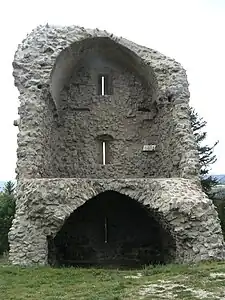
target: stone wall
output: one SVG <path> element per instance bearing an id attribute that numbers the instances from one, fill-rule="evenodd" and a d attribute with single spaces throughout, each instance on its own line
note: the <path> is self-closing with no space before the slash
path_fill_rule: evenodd
<path id="1" fill-rule="evenodd" d="M 54 111 L 54 107 L 51 98 L 46 97 L 47 93 L 39 90 L 35 86 L 32 92 L 28 91 L 20 94 L 20 106 L 18 111 L 20 116 L 18 137 L 17 162 L 17 174 L 21 177 L 29 178 L 33 177 L 38 178 L 51 176 L 52 173 L 51 168 L 51 156 L 52 152 L 50 148 L 49 137 L 51 135 Z"/>
<path id="2" fill-rule="evenodd" d="M 52 146 L 57 148 L 55 152 L 54 166 L 57 171 L 55 177 L 66 177 L 113 178 L 123 177 L 128 178 L 133 177 L 160 176 L 158 172 L 163 161 L 158 159 L 160 153 L 146 153 L 142 152 L 143 145 L 148 144 L 155 144 L 158 148 L 160 131 L 159 133 L 157 129 L 157 124 L 153 122 L 156 112 L 149 94 L 135 75 L 121 70 L 120 66 L 114 65 L 110 65 L 110 62 L 104 62 L 104 72 L 109 74 L 112 88 L 112 94 L 103 96 L 97 94 L 97 77 L 101 70 L 95 66 L 89 65 L 79 71 L 75 70 L 74 76 L 70 82 L 68 88 L 63 94 L 61 98 L 60 109 L 61 125 L 58 130 L 59 131 L 60 143 Z M 100 159 L 101 145 L 101 136 L 105 135 L 113 137 L 109 143 L 110 159 L 107 165 L 102 165 Z M 149 109 L 150 112 L 139 111 L 140 108 Z M 148 99 L 148 103 L 144 105 L 144 99 Z"/>
<path id="3" fill-rule="evenodd" d="M 157 217 L 159 227 L 167 229 L 176 244 L 175 262 L 193 262 L 209 259 L 224 259 L 224 244 L 218 217 L 212 202 L 201 192 L 199 177 L 199 164 L 196 144 L 191 130 L 189 112 L 189 92 L 185 70 L 175 61 L 155 51 L 97 29 L 92 30 L 74 26 L 68 27 L 47 26 L 37 26 L 18 47 L 13 63 L 15 83 L 20 93 L 17 176 L 18 180 L 16 214 L 9 234 L 10 246 L 10 260 L 15 264 L 48 264 L 48 240 L 54 238 L 70 215 L 88 200 L 105 191 L 114 191 L 128 196 L 144 206 Z M 98 95 L 98 74 L 109 74 L 109 95 Z M 101 139 L 107 139 L 107 165 L 101 165 Z M 143 145 L 157 145 L 154 152 L 142 152 Z"/>
<path id="4" fill-rule="evenodd" d="M 18 178 L 75 177 L 79 176 L 102 177 L 171 177 L 175 176 L 190 178 L 198 175 L 198 160 L 195 142 L 191 131 L 188 110 L 189 93 L 185 71 L 178 63 L 153 50 L 135 44 L 125 39 L 116 37 L 104 31 L 86 29 L 78 27 L 61 27 L 39 26 L 19 46 L 13 62 L 15 83 L 20 92 L 21 105 L 19 109 L 20 119 L 18 142 L 18 159 L 17 170 Z M 117 74 L 112 83 L 115 87 L 114 94 L 105 98 L 109 105 L 102 101 L 100 96 L 93 95 L 93 85 L 86 86 L 80 82 L 79 87 L 81 92 L 77 93 L 77 87 L 70 81 L 73 77 L 75 81 L 83 76 L 78 75 L 78 71 L 91 66 L 93 79 L 93 69 L 104 71 L 108 68 L 115 70 Z M 114 164 L 103 167 L 95 164 L 96 152 L 93 140 L 97 134 L 111 134 L 116 144 L 113 148 Z M 76 111 L 71 109 L 72 98 L 80 103 L 90 102 L 94 103 L 93 111 Z M 156 151 L 151 153 L 143 153 L 142 148 L 145 143 L 156 143 Z M 77 139 L 72 128 L 79 129 L 82 137 Z M 137 103 L 151 112 L 137 111 Z M 90 122 L 90 136 L 82 134 Z M 85 143 L 85 152 L 80 151 Z M 99 113 L 100 108 L 103 112 L 100 119 Z M 77 123 L 73 119 L 76 114 Z"/>
<path id="5" fill-rule="evenodd" d="M 10 261 L 15 264 L 27 265 L 35 263 L 42 264 L 47 264 L 48 258 L 48 248 L 47 237 L 54 238 L 72 212 L 82 205 L 88 200 L 101 193 L 107 191 L 114 191 L 130 197 L 145 206 L 149 211 L 153 211 L 158 218 L 158 222 L 162 228 L 167 228 L 176 242 L 176 251 L 174 259 L 175 262 L 197 262 L 202 260 L 219 259 L 224 259 L 224 247 L 221 229 L 216 211 L 212 203 L 201 191 L 199 186 L 193 181 L 186 179 L 116 179 L 112 180 L 82 179 L 59 179 L 33 179 L 20 181 L 18 188 L 16 215 L 9 235 L 10 245 Z"/>

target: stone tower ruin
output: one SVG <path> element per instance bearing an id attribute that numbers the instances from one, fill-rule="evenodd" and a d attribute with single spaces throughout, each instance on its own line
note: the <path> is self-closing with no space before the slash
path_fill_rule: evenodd
<path id="1" fill-rule="evenodd" d="M 189 114 L 189 94 L 186 73 L 180 64 L 156 51 L 115 36 L 105 31 L 85 29 L 77 26 L 59 27 L 46 25 L 38 27 L 30 33 L 18 48 L 13 63 L 15 84 L 20 94 L 18 147 L 17 154 L 17 202 L 15 218 L 9 234 L 10 248 L 10 259 L 13 264 L 26 265 L 36 264 L 69 265 L 96 264 L 148 264 L 174 262 L 194 262 L 211 259 L 222 259 L 224 255 L 224 246 L 219 219 L 212 203 L 201 190 L 199 178 L 199 161 L 193 134 L 191 130 Z"/>

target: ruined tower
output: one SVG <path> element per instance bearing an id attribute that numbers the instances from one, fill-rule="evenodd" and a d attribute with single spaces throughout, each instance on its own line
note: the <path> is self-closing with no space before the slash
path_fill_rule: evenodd
<path id="1" fill-rule="evenodd" d="M 200 185 L 198 156 L 189 118 L 189 97 L 188 84 L 185 71 L 179 63 L 155 51 L 97 29 L 91 30 L 75 26 L 67 27 L 46 26 L 38 27 L 30 33 L 18 48 L 13 63 L 15 84 L 20 93 L 17 175 L 18 182 L 16 214 L 9 234 L 10 246 L 10 259 L 13 264 L 28 265 L 36 263 L 42 265 L 47 263 L 61 265 L 98 264 L 143 264 L 175 262 L 192 262 L 209 259 L 222 259 L 224 255 L 224 247 L 220 224 L 213 203 L 202 193 Z"/>

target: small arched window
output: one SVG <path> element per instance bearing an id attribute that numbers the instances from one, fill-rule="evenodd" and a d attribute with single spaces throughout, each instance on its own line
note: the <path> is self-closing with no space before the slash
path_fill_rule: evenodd
<path id="1" fill-rule="evenodd" d="M 112 144 L 113 138 L 111 135 L 105 134 L 97 137 L 98 149 L 98 162 L 103 165 L 110 164 L 112 161 Z"/>

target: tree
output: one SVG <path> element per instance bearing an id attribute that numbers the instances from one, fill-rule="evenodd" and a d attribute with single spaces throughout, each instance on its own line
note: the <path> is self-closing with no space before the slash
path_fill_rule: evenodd
<path id="1" fill-rule="evenodd" d="M 219 183 L 217 179 L 209 176 L 210 166 L 217 161 L 216 156 L 214 153 L 214 149 L 218 143 L 218 140 L 211 146 L 202 144 L 206 140 L 207 133 L 203 130 L 207 123 L 197 114 L 193 108 L 190 109 L 191 123 L 192 129 L 197 143 L 197 147 L 199 155 L 201 169 L 200 170 L 202 188 L 205 193 L 212 199 L 215 206 L 216 207 L 221 224 L 222 231 L 225 238 L 225 199 L 223 195 L 219 200 L 216 196 L 217 192 L 213 192 L 213 188 Z"/>
<path id="2" fill-rule="evenodd" d="M 15 185 L 12 181 L 8 181 L 8 183 L 7 181 L 3 189 L 4 193 L 8 195 L 12 195 L 15 189 Z"/>
<path id="3" fill-rule="evenodd" d="M 15 209 L 14 188 L 14 184 L 10 181 L 5 184 L 2 194 L 1 192 L 0 195 L 0 255 L 9 250 L 8 237 L 8 233 L 10 228 L 12 224 L 12 221 L 15 213 Z"/>
<path id="4" fill-rule="evenodd" d="M 214 156 L 214 149 L 218 143 L 218 141 L 215 142 L 212 146 L 206 145 L 203 144 L 207 136 L 207 132 L 204 129 L 207 123 L 207 122 L 202 119 L 193 108 L 190 108 L 190 112 L 191 124 L 192 128 L 197 144 L 197 149 L 199 154 L 200 166 L 200 171 L 202 188 L 204 192 L 208 195 L 211 193 L 213 187 L 218 184 L 218 180 L 217 179 L 212 177 L 213 176 L 209 176 L 210 166 L 215 163 L 217 159 L 215 154 Z"/>

